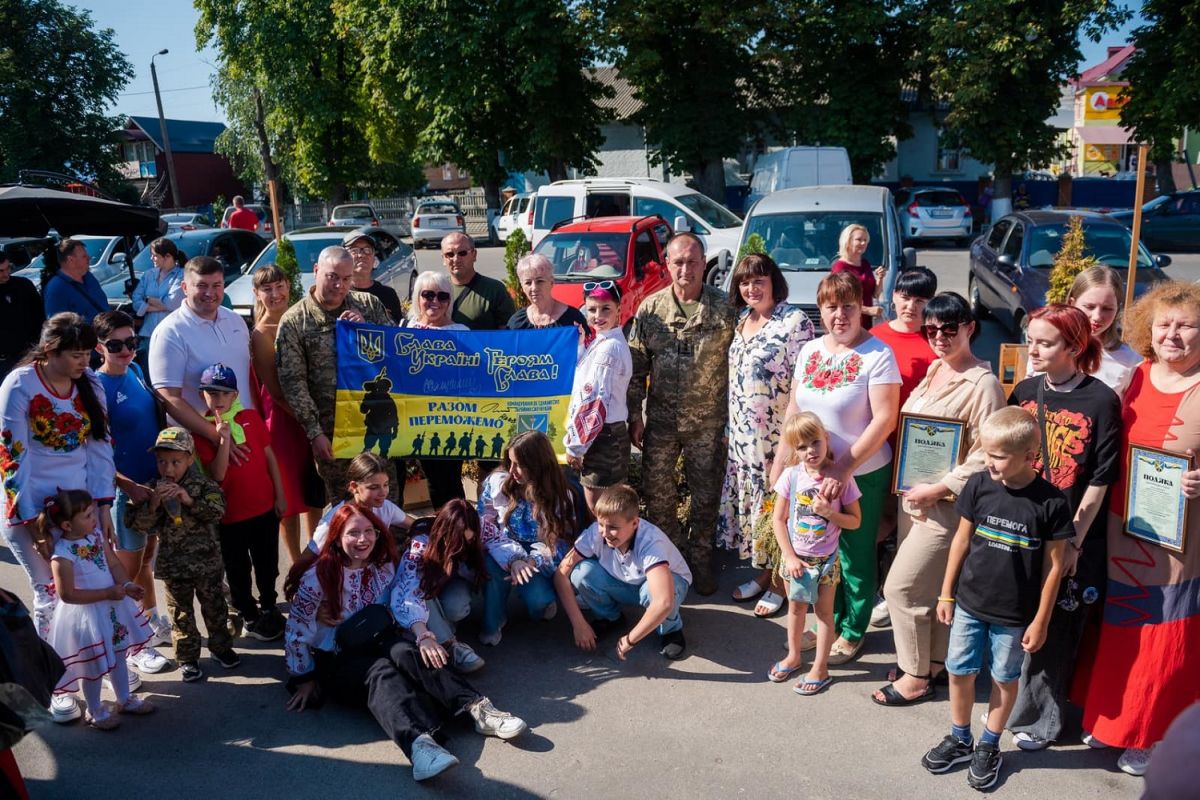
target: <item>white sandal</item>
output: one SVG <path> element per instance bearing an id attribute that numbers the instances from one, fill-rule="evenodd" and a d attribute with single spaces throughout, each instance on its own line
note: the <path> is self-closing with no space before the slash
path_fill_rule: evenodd
<path id="1" fill-rule="evenodd" d="M 754 579 L 750 579 L 737 587 L 731 596 L 734 601 L 741 602 L 752 600 L 764 592 L 767 588 Z"/>
<path id="2" fill-rule="evenodd" d="M 755 607 L 754 612 L 755 616 L 762 618 L 770 617 L 779 611 L 783 604 L 785 599 L 784 597 L 772 591 L 766 591 L 759 600 Z"/>

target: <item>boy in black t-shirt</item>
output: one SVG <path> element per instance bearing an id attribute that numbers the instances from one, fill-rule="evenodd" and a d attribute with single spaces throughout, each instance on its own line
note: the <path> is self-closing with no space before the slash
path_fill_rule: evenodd
<path id="1" fill-rule="evenodd" d="M 1041 444 L 1037 421 L 1025 410 L 1009 406 L 990 415 L 979 428 L 987 469 L 970 477 L 955 506 L 962 518 L 951 546 L 937 611 L 939 621 L 952 626 L 945 670 L 950 674 L 951 734 L 922 758 L 922 766 L 937 774 L 969 760 L 968 785 L 981 791 L 995 784 L 1001 763 L 999 740 L 1015 702 L 1024 656 L 1042 647 L 1062 574 L 1065 540 L 1074 535 L 1073 518 L 1066 496 L 1032 468 Z M 971 721 L 976 675 L 983 666 L 984 651 L 990 651 L 989 669 L 993 682 L 987 722 L 978 744 L 973 745 Z"/>

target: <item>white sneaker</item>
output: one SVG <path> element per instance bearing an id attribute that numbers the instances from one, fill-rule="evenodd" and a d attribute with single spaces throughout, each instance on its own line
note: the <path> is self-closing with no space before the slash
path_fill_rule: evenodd
<path id="1" fill-rule="evenodd" d="M 422 734 L 413 743 L 411 760 L 414 780 L 423 781 L 431 778 L 459 764 L 459 760 L 455 756 L 444 749 L 429 734 Z"/>
<path id="2" fill-rule="evenodd" d="M 495 736 L 504 740 L 512 739 L 524 732 L 528 726 L 523 720 L 508 713 L 497 710 L 488 698 L 484 697 L 468 708 L 468 712 L 475 721 L 475 729 L 479 734 Z"/>
<path id="3" fill-rule="evenodd" d="M 890 612 L 886 600 L 881 599 L 873 608 L 870 619 L 870 625 L 878 628 L 891 627 Z"/>
<path id="4" fill-rule="evenodd" d="M 141 688 L 142 684 L 141 678 L 137 671 L 127 669 L 128 677 L 128 690 L 131 692 L 136 691 Z M 104 685 L 113 691 L 113 686 L 111 676 L 107 675 L 103 679 Z"/>
<path id="5" fill-rule="evenodd" d="M 1091 732 L 1084 732 L 1081 738 L 1084 744 L 1093 749 L 1107 749 L 1109 745 L 1097 739 Z"/>
<path id="6" fill-rule="evenodd" d="M 1046 748 L 1051 744 L 1050 740 L 1044 739 L 1023 731 L 1013 734 L 1013 740 L 1020 749 L 1028 751 L 1038 751 Z"/>
<path id="7" fill-rule="evenodd" d="M 142 648 L 139 652 L 127 658 L 127 663 L 138 671 L 147 674 L 153 674 L 163 671 L 169 664 L 168 660 L 153 647 L 148 645 Z M 134 674 L 132 669 L 129 674 Z"/>
<path id="8" fill-rule="evenodd" d="M 461 673 L 472 673 L 482 668 L 486 662 L 468 645 L 460 641 L 456 641 L 451 650 L 452 665 Z"/>
<path id="9" fill-rule="evenodd" d="M 543 614 L 543 619 L 547 621 L 554 619 L 557 613 L 558 607 L 556 601 L 551 601 L 545 608 Z"/>
<path id="10" fill-rule="evenodd" d="M 1124 772 L 1133 776 L 1143 776 L 1149 766 L 1155 746 L 1147 748 L 1126 748 L 1118 760 L 1116 765 Z"/>
<path id="11" fill-rule="evenodd" d="M 161 615 L 156 615 L 151 621 L 151 626 L 153 634 L 148 644 L 155 647 L 162 646 L 167 647 L 172 646 L 173 643 L 171 622 Z"/>
<path id="12" fill-rule="evenodd" d="M 70 694 L 54 694 L 52 698 L 49 710 L 53 721 L 60 724 L 65 724 L 80 718 L 82 711 L 74 695 Z"/>

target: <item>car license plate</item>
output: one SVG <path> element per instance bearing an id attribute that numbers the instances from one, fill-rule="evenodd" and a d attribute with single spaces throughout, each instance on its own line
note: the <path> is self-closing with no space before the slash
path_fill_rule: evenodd
<path id="1" fill-rule="evenodd" d="M 954 212 L 950 209 L 944 208 L 934 208 L 936 209 L 931 209 L 929 213 L 932 218 L 948 218 L 952 216 Z"/>
<path id="2" fill-rule="evenodd" d="M 447 228 L 452 226 L 452 225 L 449 219 L 442 217 L 434 217 L 429 220 L 429 226 L 436 228 Z"/>

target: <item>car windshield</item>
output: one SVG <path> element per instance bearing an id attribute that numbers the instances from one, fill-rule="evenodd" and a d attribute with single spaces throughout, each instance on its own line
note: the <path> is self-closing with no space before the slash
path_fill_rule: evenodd
<path id="1" fill-rule="evenodd" d="M 883 262 L 883 247 L 882 214 L 863 211 L 825 211 L 754 215 L 747 220 L 743 243 L 756 234 L 763 239 L 767 251 L 782 270 L 798 271 L 826 271 L 838 257 L 840 233 L 847 225 L 858 224 L 867 228 L 870 239 L 865 259 L 874 266 Z"/>
<path id="2" fill-rule="evenodd" d="M 416 214 L 459 214 L 457 207 L 449 203 L 424 204 L 417 209 Z"/>
<path id="3" fill-rule="evenodd" d="M 938 190 L 934 191 L 920 192 L 915 195 L 915 199 L 919 207 L 959 206 L 966 205 L 963 199 L 956 191 Z"/>
<path id="4" fill-rule="evenodd" d="M 95 265 L 103 255 L 105 249 L 111 240 L 106 237 L 101 239 L 88 239 L 82 240 L 84 246 L 88 253 L 90 263 Z"/>
<path id="5" fill-rule="evenodd" d="M 553 263 L 555 279 L 560 282 L 585 282 L 601 278 L 618 278 L 624 275 L 629 235 L 620 233 L 554 233 L 545 237 L 538 245 L 534 252 L 545 256 Z"/>
<path id="6" fill-rule="evenodd" d="M 675 198 L 679 203 L 697 215 L 706 223 L 716 228 L 734 228 L 742 226 L 742 220 L 724 207 L 702 194 L 694 193 L 681 195 Z"/>
<path id="7" fill-rule="evenodd" d="M 160 217 L 161 219 L 169 223 L 184 223 L 192 221 L 195 215 L 189 214 L 165 214 Z"/>
<path id="8" fill-rule="evenodd" d="M 334 236 L 297 239 L 289 238 L 295 250 L 298 267 L 301 273 L 312 273 L 321 252 L 324 248 L 335 245 L 341 245 L 343 235 L 339 234 Z M 252 271 L 266 264 L 276 263 L 277 241 L 272 241 L 255 260 Z"/>
<path id="9" fill-rule="evenodd" d="M 1085 223 L 1083 227 L 1085 243 L 1085 255 L 1095 256 L 1102 265 L 1127 268 L 1132 238 L 1131 230 L 1119 225 L 1098 223 Z M 1056 256 L 1061 248 L 1067 225 L 1061 224 L 1039 225 L 1033 229 L 1029 243 L 1029 267 L 1048 269 L 1052 267 Z M 1154 263 L 1149 251 L 1139 242 L 1138 268 L 1152 268 Z"/>
<path id="10" fill-rule="evenodd" d="M 372 219 L 373 215 L 370 208 L 365 206 L 344 206 L 336 209 L 333 215 L 335 218 L 342 219 L 367 220 Z"/>

